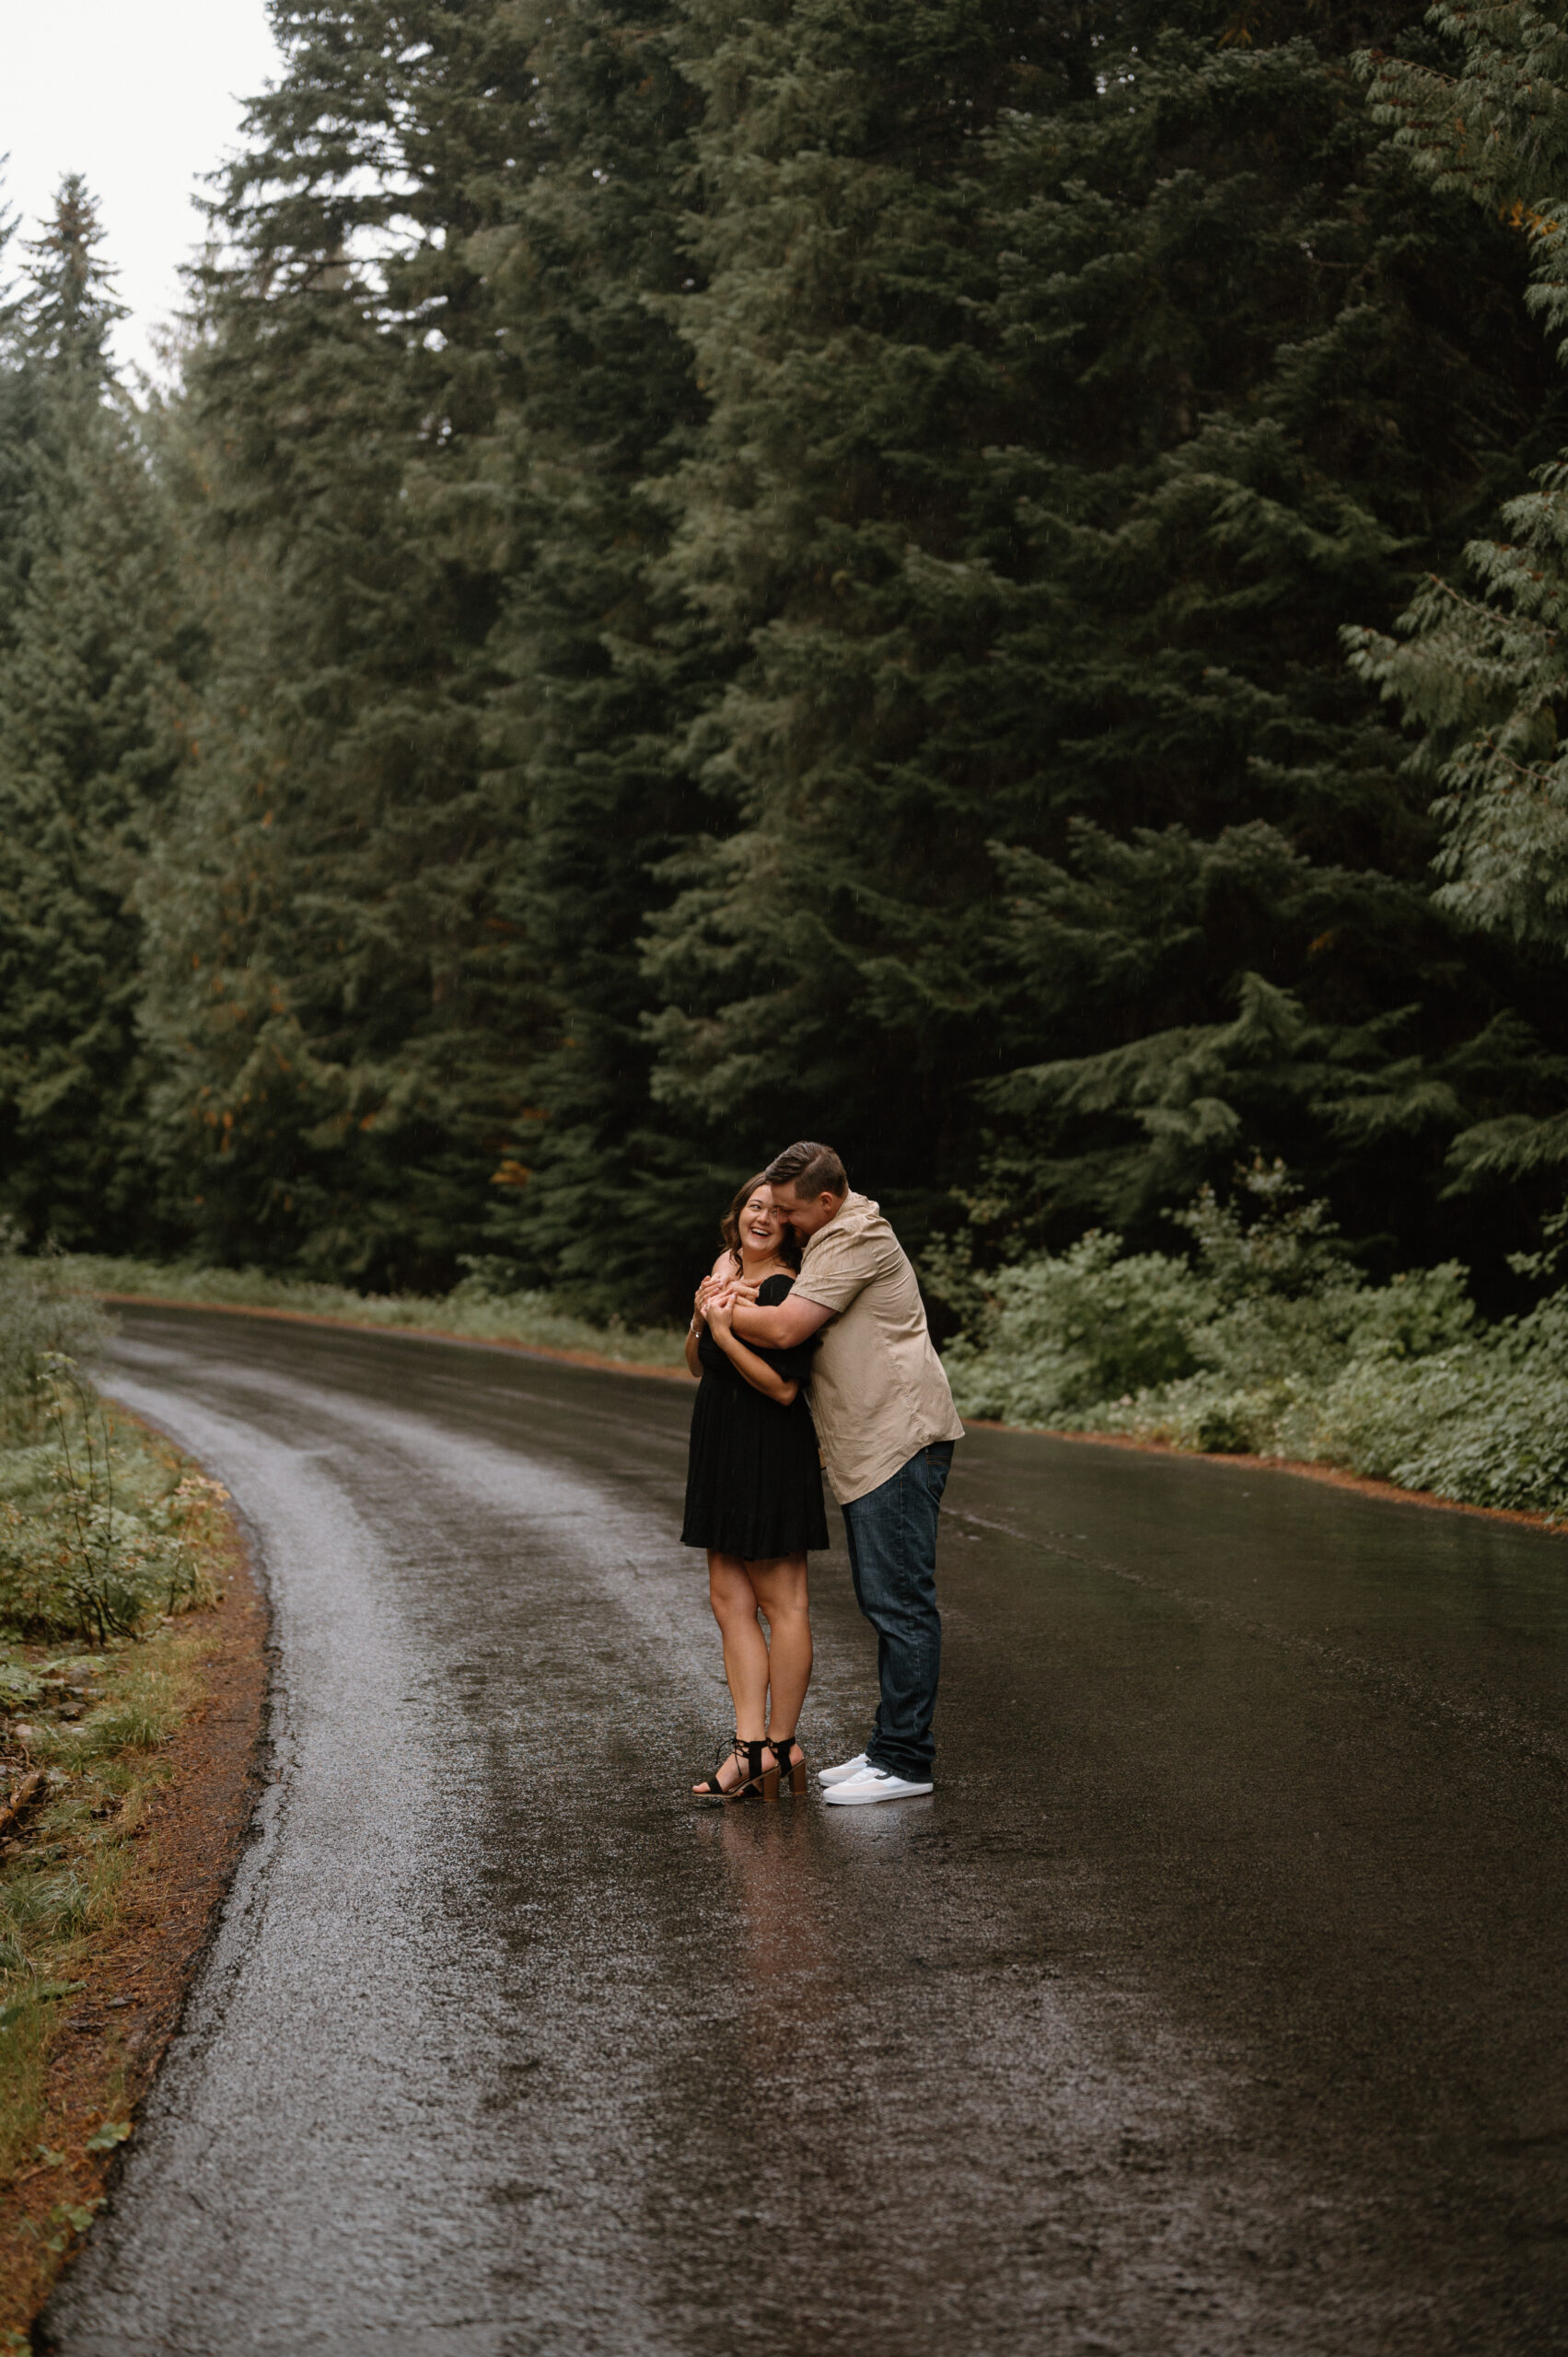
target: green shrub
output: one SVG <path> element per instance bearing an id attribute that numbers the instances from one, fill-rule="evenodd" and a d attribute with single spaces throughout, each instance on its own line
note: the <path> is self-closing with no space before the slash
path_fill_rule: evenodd
<path id="1" fill-rule="evenodd" d="M 1133 1392 L 1186 1375 L 1196 1365 L 1191 1334 L 1214 1309 L 1213 1292 L 1184 1261 L 1156 1254 L 1124 1257 L 1121 1237 L 1092 1231 L 1059 1257 L 1043 1253 L 997 1274 L 992 1304 L 979 1338 L 950 1344 L 946 1361 L 966 1412 L 1035 1424 L 1078 1413 L 1109 1396 Z"/>
<path id="2" fill-rule="evenodd" d="M 960 1411 L 1014 1422 L 1127 1434 L 1198 1451 L 1252 1453 L 1320 1461 L 1464 1501 L 1568 1517 L 1568 1290 L 1551 1295 L 1527 1317 L 1483 1325 L 1467 1291 L 1467 1271 L 1453 1261 L 1368 1286 L 1351 1264 L 1322 1204 L 1297 1204 L 1282 1166 L 1255 1163 L 1225 1205 L 1206 1188 L 1177 1220 L 1194 1240 L 1194 1260 L 1123 1253 L 1120 1237 L 1091 1233 L 1061 1255 L 1039 1254 L 996 1274 L 983 1306 L 946 1356 Z"/>
<path id="3" fill-rule="evenodd" d="M 51 1375 L 61 1361 L 78 1362 L 99 1347 L 108 1333 L 108 1322 L 96 1304 L 73 1288 L 61 1260 L 49 1257 L 25 1258 L 20 1249 L 21 1233 L 13 1222 L 0 1217 L 0 1434 L 9 1437 L 34 1431 L 53 1396 Z"/>
<path id="4" fill-rule="evenodd" d="M 1231 1306 L 1248 1299 L 1292 1300 L 1324 1295 L 1356 1281 L 1348 1253 L 1325 1202 L 1295 1202 L 1298 1191 L 1281 1159 L 1267 1164 L 1260 1155 L 1236 1171 L 1236 1188 L 1229 1201 L 1222 1203 L 1211 1185 L 1202 1186 L 1188 1209 L 1167 1215 L 1193 1237 L 1199 1266 L 1223 1302 Z"/>
<path id="5" fill-rule="evenodd" d="M 1472 1341 L 1403 1360 L 1384 1351 L 1357 1357 L 1348 1365 L 1321 1402 L 1315 1436 L 1317 1456 L 1412 1489 L 1428 1490 L 1475 1504 L 1539 1512 L 1555 1520 L 1568 1515 L 1568 1294 L 1559 1293 L 1525 1318 L 1477 1331 Z"/>
<path id="6" fill-rule="evenodd" d="M 1352 1357 L 1385 1357 L 1401 1360 L 1423 1356 L 1465 1343 L 1476 1329 L 1477 1309 L 1468 1292 L 1468 1271 L 1458 1262 L 1449 1261 L 1429 1270 L 1397 1273 L 1387 1286 L 1363 1289 L 1357 1296 L 1354 1319 L 1349 1339 Z"/>
<path id="7" fill-rule="evenodd" d="M 0 1631 L 19 1638 L 80 1637 L 99 1643 L 112 1634 L 131 1632 L 155 1610 L 175 1611 L 206 1599 L 211 1592 L 192 1543 L 194 1523 L 212 1503 L 216 1486 L 192 1475 L 181 1480 L 169 1459 L 134 1427 L 110 1416 L 82 1376 L 75 1354 L 97 1347 L 108 1328 L 96 1306 L 65 1292 L 59 1262 L 22 1256 L 13 1229 L 0 1229 Z M 15 1672 L 0 1672 L 0 1703 L 27 1701 Z"/>

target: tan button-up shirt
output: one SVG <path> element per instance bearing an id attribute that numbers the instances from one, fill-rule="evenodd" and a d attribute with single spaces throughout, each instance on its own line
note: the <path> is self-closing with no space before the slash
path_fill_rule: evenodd
<path id="1" fill-rule="evenodd" d="M 876 1202 L 852 1191 L 830 1222 L 807 1239 L 794 1297 L 811 1301 L 835 1313 L 821 1333 L 809 1380 L 809 1404 L 834 1496 L 842 1505 L 888 1481 L 922 1446 L 963 1436 L 944 1369 L 931 1341 L 913 1269 Z"/>

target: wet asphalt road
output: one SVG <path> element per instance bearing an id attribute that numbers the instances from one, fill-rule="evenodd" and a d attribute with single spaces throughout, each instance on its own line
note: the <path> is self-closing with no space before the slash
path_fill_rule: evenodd
<path id="1" fill-rule="evenodd" d="M 729 1722 L 700 1561 L 676 1543 L 690 1395 L 682 1388 L 490 1352 L 197 1313 L 127 1311 L 110 1387 L 173 1432 L 231 1486 L 251 1524 L 276 1614 L 275 1772 L 222 1928 L 112 2201 L 49 2315 L 43 2344 L 72 2356 L 579 2357 L 1077 2357 L 1568 2351 L 1568 1540 L 1238 1469 L 977 1432 L 959 1447 L 943 1526 L 947 1655 L 935 1798 L 856 1813 L 805 1803 L 703 1813 L 682 1796 Z M 874 1689 L 873 1658 L 840 1551 L 813 1562 L 819 1670 L 802 1731 L 816 1765 L 858 1747 Z"/>

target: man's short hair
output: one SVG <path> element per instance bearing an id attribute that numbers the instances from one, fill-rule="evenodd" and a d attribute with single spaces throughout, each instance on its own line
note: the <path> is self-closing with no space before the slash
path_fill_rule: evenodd
<path id="1" fill-rule="evenodd" d="M 769 1185 L 789 1186 L 798 1200 L 807 1201 L 825 1192 L 842 1197 L 849 1190 L 843 1164 L 834 1148 L 818 1142 L 800 1141 L 788 1147 L 772 1160 L 763 1174 Z"/>

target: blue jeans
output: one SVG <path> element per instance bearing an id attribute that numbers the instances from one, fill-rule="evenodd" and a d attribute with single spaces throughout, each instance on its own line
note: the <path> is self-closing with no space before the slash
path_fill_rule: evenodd
<path id="1" fill-rule="evenodd" d="M 940 1669 L 941 1623 L 935 1595 L 935 1551 L 939 1504 L 951 1467 L 955 1443 L 947 1440 L 923 1447 L 884 1483 L 842 1508 L 857 1604 L 877 1632 L 880 1700 L 866 1752 L 872 1764 L 912 1781 L 928 1781 L 935 1751 L 932 1726 Z"/>

